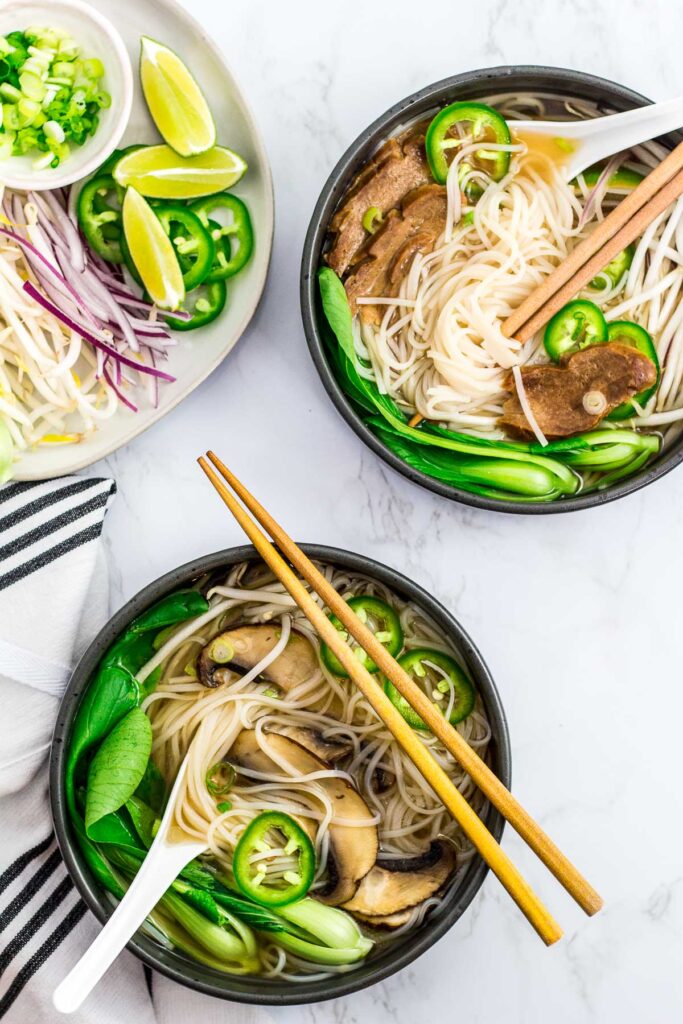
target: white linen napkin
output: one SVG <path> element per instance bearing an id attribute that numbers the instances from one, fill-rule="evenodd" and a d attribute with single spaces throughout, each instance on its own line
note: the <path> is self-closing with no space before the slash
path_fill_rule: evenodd
<path id="1" fill-rule="evenodd" d="M 51 994 L 101 929 L 78 895 L 64 867 L 53 835 L 48 798 L 47 756 L 59 701 L 74 663 L 106 619 L 108 602 L 107 569 L 99 540 L 104 518 L 116 490 L 114 480 L 67 477 L 54 481 L 10 484 L 0 488 L 0 883 L 0 1017 L 4 1024 L 55 1024 L 62 1019 L 52 1007 Z M 232 1024 L 268 1024 L 272 1019 L 266 1009 L 228 1004 L 185 989 L 146 968 L 125 950 L 79 1011 L 69 1018 L 75 1024 L 184 1024 L 195 1019 L 214 1024 L 229 1018 Z"/>

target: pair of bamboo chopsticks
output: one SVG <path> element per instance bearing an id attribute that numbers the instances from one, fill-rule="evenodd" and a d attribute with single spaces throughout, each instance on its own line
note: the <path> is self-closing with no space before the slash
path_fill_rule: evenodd
<path id="1" fill-rule="evenodd" d="M 602 907 L 602 899 L 565 856 L 380 643 L 290 537 L 211 450 L 197 461 L 264 561 L 278 577 L 322 639 L 327 643 L 357 686 L 446 807 L 547 945 L 553 944 L 562 936 L 562 930 L 480 819 L 380 687 L 356 656 L 290 567 L 298 571 L 395 686 L 473 779 L 476 785 L 522 837 L 587 914 L 592 915 Z M 258 522 L 253 520 L 223 481 L 227 482 Z M 273 546 L 257 523 L 268 533 L 280 551 Z"/>
<path id="2" fill-rule="evenodd" d="M 570 254 L 520 305 L 502 325 L 502 333 L 523 343 L 528 340 L 625 248 L 643 234 L 648 225 L 683 193 L 683 143 L 681 143 L 654 169 L 639 184 Z"/>

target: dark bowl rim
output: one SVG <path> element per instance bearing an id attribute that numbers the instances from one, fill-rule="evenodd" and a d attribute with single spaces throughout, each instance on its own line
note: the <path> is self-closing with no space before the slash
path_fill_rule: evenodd
<path id="1" fill-rule="evenodd" d="M 538 65 L 501 65 L 466 72 L 440 80 L 413 93 L 394 104 L 356 137 L 343 154 L 326 180 L 314 208 L 304 242 L 300 274 L 300 302 L 304 331 L 311 356 L 324 388 L 338 412 L 361 440 L 390 467 L 411 481 L 449 500 L 480 509 L 522 515 L 550 515 L 598 507 L 634 493 L 670 472 L 683 460 L 683 438 L 676 442 L 654 462 L 639 473 L 606 490 L 550 502 L 519 502 L 485 497 L 442 483 L 411 467 L 383 445 L 363 422 L 342 390 L 328 362 L 323 341 L 317 325 L 316 273 L 320 264 L 319 257 L 329 220 L 343 190 L 340 186 L 342 180 L 346 184 L 378 144 L 419 106 L 432 99 L 435 106 L 449 99 L 454 90 L 486 82 L 492 93 L 504 87 L 507 79 L 523 77 L 534 80 L 540 92 L 575 86 L 600 92 L 608 102 L 614 103 L 621 109 L 645 105 L 653 101 L 643 95 L 612 80 L 566 68 Z"/>
<path id="2" fill-rule="evenodd" d="M 340 974 L 326 980 L 298 985 L 220 975 L 171 953 L 147 936 L 136 936 L 126 947 L 144 963 L 175 981 L 205 994 L 246 1004 L 277 1005 L 300 1005 L 346 996 L 385 979 L 404 968 L 437 942 L 460 918 L 481 888 L 489 869 L 480 858 L 475 859 L 443 911 L 433 917 L 402 945 L 395 956 L 373 971 L 372 961 L 347 974 Z M 58 844 L 69 874 L 82 898 L 100 922 L 105 923 L 113 907 L 102 894 L 74 842 L 66 812 L 63 780 L 66 754 L 65 740 L 93 670 L 107 647 L 131 620 L 159 597 L 207 571 L 259 557 L 251 544 L 202 555 L 168 572 L 140 590 L 112 616 L 90 644 L 76 666 L 60 704 L 50 752 L 49 777 L 51 810 Z M 508 789 L 511 782 L 511 751 L 507 721 L 495 682 L 480 652 L 462 625 L 445 606 L 420 586 L 395 569 L 366 556 L 331 546 L 301 543 L 300 547 L 311 557 L 376 577 L 388 586 L 417 603 L 444 629 L 464 659 L 485 705 L 495 741 L 496 773 Z M 489 805 L 484 821 L 498 842 L 503 834 L 504 818 Z M 172 962 L 164 962 L 162 954 L 170 955 Z"/>

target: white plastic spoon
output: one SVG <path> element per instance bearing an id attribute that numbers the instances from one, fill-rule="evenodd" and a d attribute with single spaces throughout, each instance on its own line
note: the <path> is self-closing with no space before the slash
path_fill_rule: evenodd
<path id="1" fill-rule="evenodd" d="M 570 180 L 598 161 L 659 136 L 683 127 L 683 97 L 597 118 L 574 121 L 511 121 L 514 132 L 526 136 L 545 136 L 550 142 L 554 139 L 565 140 L 571 144 L 571 151 L 560 143 L 556 148 L 556 161 L 563 168 L 566 180 Z"/>
<path id="2" fill-rule="evenodd" d="M 58 986 L 53 995 L 53 1004 L 58 1011 L 67 1014 L 77 1010 L 188 862 L 207 850 L 207 843 L 189 837 L 172 823 L 174 808 L 187 766 L 187 754 L 179 771 L 157 834 L 135 878 L 99 935 L 67 976 Z"/>

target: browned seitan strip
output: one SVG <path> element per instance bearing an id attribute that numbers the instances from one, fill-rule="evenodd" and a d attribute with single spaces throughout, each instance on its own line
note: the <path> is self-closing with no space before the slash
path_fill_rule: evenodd
<path id="1" fill-rule="evenodd" d="M 407 272 L 416 253 L 428 253 L 432 251 L 445 226 L 447 204 L 446 189 L 438 184 L 421 185 L 405 197 L 400 210 L 394 210 L 388 216 L 384 224 L 370 240 L 363 252 L 364 258 L 353 270 L 346 280 L 345 285 L 352 313 L 359 312 L 365 322 L 380 323 L 384 309 L 368 304 L 357 305 L 357 298 L 396 294 L 401 281 Z"/>
<path id="2" fill-rule="evenodd" d="M 368 236 L 362 224 L 363 218 L 368 209 L 375 207 L 385 216 L 400 204 L 406 194 L 419 186 L 432 180 L 426 158 L 424 146 L 424 125 L 420 125 L 401 136 L 387 140 L 369 164 L 360 172 L 331 221 L 330 230 L 334 237 L 330 248 L 325 257 L 326 261 L 339 276 L 343 277 L 356 260 L 359 253 Z"/>
<path id="3" fill-rule="evenodd" d="M 562 359 L 559 365 L 541 365 L 524 368 L 521 372 L 523 385 L 529 405 L 541 431 L 549 439 L 563 438 L 592 429 L 609 413 L 627 399 L 654 385 L 656 378 L 656 367 L 652 361 L 636 349 L 616 342 L 590 346 Z M 509 373 L 504 383 L 504 389 L 515 392 L 504 403 L 501 425 L 513 434 L 525 438 L 534 437 L 516 392 L 513 376 Z M 589 412 L 584 403 L 585 396 L 591 392 L 603 395 L 605 400 L 601 413 Z"/>

